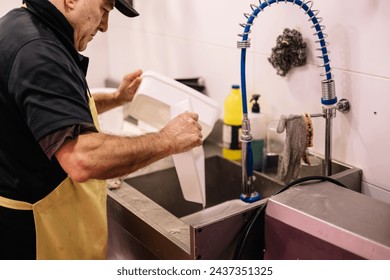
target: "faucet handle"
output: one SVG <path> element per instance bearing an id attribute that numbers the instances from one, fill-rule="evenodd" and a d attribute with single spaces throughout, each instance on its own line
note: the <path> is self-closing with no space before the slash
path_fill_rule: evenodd
<path id="1" fill-rule="evenodd" d="M 346 99 L 342 99 L 337 103 L 336 107 L 338 111 L 344 113 L 348 113 L 350 110 L 350 102 Z"/>

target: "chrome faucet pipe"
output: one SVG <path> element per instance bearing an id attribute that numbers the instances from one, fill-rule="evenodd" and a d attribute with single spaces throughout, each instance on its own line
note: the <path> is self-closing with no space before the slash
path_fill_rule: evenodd
<path id="1" fill-rule="evenodd" d="M 312 118 L 323 117 L 325 116 L 324 113 L 320 113 L 318 114 L 310 114 L 311 119 Z"/>
<path id="2" fill-rule="evenodd" d="M 260 195 L 254 191 L 253 186 L 253 158 L 251 145 L 252 139 L 250 124 L 250 121 L 247 114 L 243 114 L 242 129 L 241 139 L 242 149 L 242 188 L 240 197 L 242 201 L 248 202 L 252 202 L 256 201 L 260 199 Z"/>
<path id="3" fill-rule="evenodd" d="M 332 129 L 333 119 L 336 115 L 336 111 L 335 107 L 327 108 L 325 107 L 323 108 L 324 112 L 324 116 L 326 120 L 325 129 L 325 154 L 324 175 L 326 176 L 331 176 L 332 174 Z"/>
<path id="4" fill-rule="evenodd" d="M 336 108 L 337 98 L 335 92 L 335 83 L 333 79 L 329 79 L 331 80 L 326 80 L 322 81 L 322 97 L 321 101 L 324 106 L 323 111 L 324 118 L 326 119 L 325 130 L 325 154 L 324 175 L 327 176 L 332 176 L 332 126 L 333 120 L 336 116 Z"/>
<path id="5" fill-rule="evenodd" d="M 325 131 L 325 153 L 324 176 L 331 176 L 332 174 L 332 132 L 333 120 L 336 116 L 337 111 L 344 113 L 348 113 L 350 109 L 350 102 L 346 99 L 341 99 L 336 105 L 326 106 L 323 107 L 323 116 L 326 120 Z"/>
<path id="6" fill-rule="evenodd" d="M 248 149 L 250 144 L 252 140 L 252 137 L 250 133 L 250 122 L 247 114 L 244 114 L 242 124 L 242 133 L 241 137 L 242 147 L 242 191 L 241 193 L 246 196 L 250 194 L 252 185 L 252 176 L 248 176 L 248 170 L 250 167 L 248 163 L 249 156 Z"/>

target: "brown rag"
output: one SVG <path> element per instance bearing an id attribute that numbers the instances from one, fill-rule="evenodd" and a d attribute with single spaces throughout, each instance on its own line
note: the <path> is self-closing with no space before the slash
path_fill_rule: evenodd
<path id="1" fill-rule="evenodd" d="M 279 159 L 278 178 L 285 183 L 287 183 L 294 179 L 296 179 L 299 177 L 301 161 L 302 157 L 305 155 L 306 149 L 306 127 L 304 117 L 299 115 L 290 115 L 287 117 L 282 115 L 279 121 L 277 132 L 281 133 L 286 129 L 286 137 L 284 149 L 282 154 Z"/>

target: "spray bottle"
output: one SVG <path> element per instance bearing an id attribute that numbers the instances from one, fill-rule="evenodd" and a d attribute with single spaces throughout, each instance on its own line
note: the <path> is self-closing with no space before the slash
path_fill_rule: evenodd
<path id="1" fill-rule="evenodd" d="M 266 133 L 266 129 L 267 123 L 266 115 L 261 112 L 260 106 L 258 102 L 260 95 L 258 94 L 253 94 L 250 102 L 254 102 L 251 111 L 248 116 L 251 124 L 252 143 L 253 159 L 253 165 L 254 169 L 258 171 L 262 171 L 263 167 L 263 152 Z"/>
<path id="2" fill-rule="evenodd" d="M 224 104 L 224 109 L 223 122 L 224 120 L 222 135 L 223 145 L 223 149 L 222 153 L 224 158 L 232 160 L 240 160 L 242 156 L 240 136 L 241 136 L 242 120 L 243 116 L 242 109 L 242 99 L 239 85 L 233 85 L 231 89 L 230 93 L 226 98 Z"/>

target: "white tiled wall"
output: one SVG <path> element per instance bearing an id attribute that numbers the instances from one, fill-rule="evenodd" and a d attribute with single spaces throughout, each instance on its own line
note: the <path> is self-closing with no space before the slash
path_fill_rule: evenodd
<path id="1" fill-rule="evenodd" d="M 390 45 L 389 19 L 390 2 L 386 0 L 368 1 L 334 0 L 316 0 L 313 7 L 319 10 L 328 34 L 329 48 L 338 99 L 345 98 L 350 100 L 352 107 L 351 113 L 344 115 L 339 113 L 334 121 L 333 140 L 333 157 L 340 161 L 363 169 L 364 177 L 363 192 L 390 203 L 390 126 L 388 122 L 390 118 L 390 56 L 387 51 Z M 108 33 L 109 43 L 109 73 L 112 78 L 119 78 L 128 71 L 138 68 L 155 70 L 173 77 L 203 76 L 206 80 L 209 95 L 222 105 L 232 83 L 239 83 L 239 69 L 240 51 L 236 48 L 237 34 L 242 32 L 242 28 L 237 24 L 245 21 L 243 14 L 251 12 L 250 4 L 257 2 L 253 0 L 236 0 L 232 1 L 212 0 L 135 0 L 135 6 L 142 16 L 135 19 L 126 19 L 116 12 L 112 12 L 111 25 Z M 319 75 L 323 70 L 316 65 L 321 63 L 317 58 L 315 39 L 308 17 L 302 9 L 289 3 L 281 3 L 269 7 L 259 14 L 252 29 L 252 45 L 247 58 L 247 81 L 248 93 L 260 93 L 263 111 L 273 118 L 277 118 L 282 114 L 309 112 L 314 113 L 321 112 L 321 79 Z M 285 27 L 299 29 L 308 45 L 309 60 L 306 66 L 292 70 L 286 77 L 279 77 L 267 60 L 277 37 Z M 315 127 L 315 152 L 324 154 L 324 119 L 316 119 L 314 123 Z"/>
<path id="2" fill-rule="evenodd" d="M 108 54 L 107 56 L 108 43 L 107 34 L 101 34 L 95 37 L 94 41 L 91 42 L 87 51 L 84 52 L 84 55 L 91 57 L 90 66 L 88 75 L 89 83 L 95 87 L 101 87 L 105 85 L 105 80 L 109 74 L 108 70 Z M 15 8 L 20 7 L 22 3 L 22 0 L 4 0 L 0 2 L 0 16 L 2 16 L 12 9 Z"/>
<path id="3" fill-rule="evenodd" d="M 92 59 L 88 77 L 91 88 L 103 86 L 105 76 L 118 80 L 126 73 L 138 68 L 157 71 L 175 78 L 201 76 L 205 78 L 209 96 L 222 104 L 232 84 L 240 81 L 239 73 L 240 51 L 236 48 L 237 36 L 243 29 L 237 24 L 246 20 L 242 13 L 251 13 L 250 3 L 259 3 L 254 0 L 134 0 L 135 7 L 142 16 L 133 19 L 125 18 L 114 10 L 111 14 L 109 31 L 91 43 L 86 54 Z M 334 121 L 333 138 L 333 157 L 340 161 L 363 169 L 364 176 L 363 193 L 390 203 L 390 109 L 390 56 L 388 50 L 390 43 L 390 16 L 390 4 L 389 0 L 363 1 L 341 0 L 314 0 L 313 8 L 319 10 L 328 35 L 330 55 L 338 98 L 348 98 L 352 106 L 351 113 L 344 115 L 339 113 Z M 316 65 L 321 63 L 317 58 L 315 39 L 308 17 L 302 9 L 289 3 L 279 3 L 265 9 L 256 20 L 251 33 L 252 45 L 247 56 L 247 82 L 248 94 L 261 93 L 262 110 L 272 118 L 277 118 L 282 114 L 310 112 L 321 113 L 321 79 L 319 75 L 323 70 Z M 277 76 L 275 71 L 267 60 L 277 37 L 285 27 L 299 29 L 308 45 L 309 59 L 307 65 L 293 70 L 285 77 Z M 324 154 L 324 119 L 314 119 L 315 135 L 313 152 Z M 10 8 L 9 1 L 0 3 L 0 15 Z"/>

